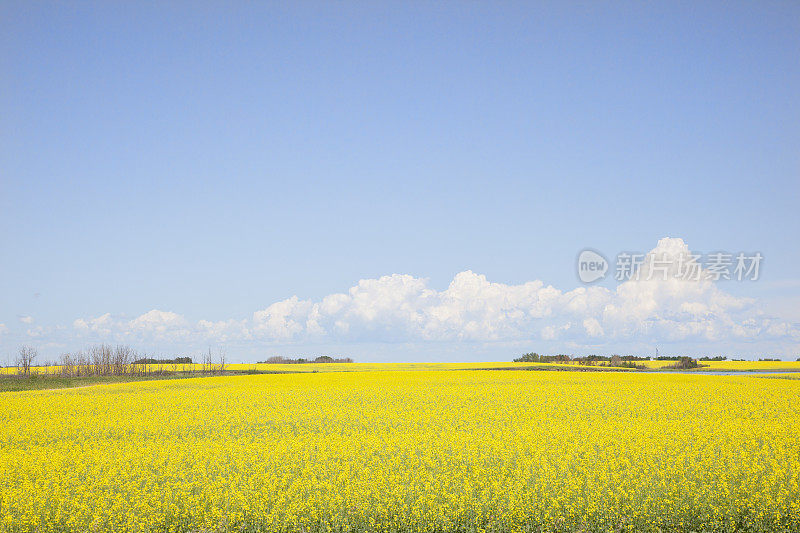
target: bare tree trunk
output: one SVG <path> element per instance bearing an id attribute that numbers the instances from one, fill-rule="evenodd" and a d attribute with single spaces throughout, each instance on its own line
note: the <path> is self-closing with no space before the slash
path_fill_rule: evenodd
<path id="1" fill-rule="evenodd" d="M 218 369 L 220 374 L 224 374 L 224 373 L 226 369 L 226 353 L 224 349 L 220 348 L 218 354 L 219 352 L 219 365 Z"/>
<path id="2" fill-rule="evenodd" d="M 33 362 L 38 355 L 37 350 L 30 346 L 24 345 L 19 348 L 19 353 L 17 361 L 17 368 L 18 372 L 25 376 L 30 376 L 31 368 Z"/>

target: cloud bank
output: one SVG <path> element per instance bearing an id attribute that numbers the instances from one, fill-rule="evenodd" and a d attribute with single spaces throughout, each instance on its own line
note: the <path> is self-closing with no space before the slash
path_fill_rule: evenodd
<path id="1" fill-rule="evenodd" d="M 202 342 L 225 343 L 237 342 L 275 344 L 319 342 L 486 342 L 540 340 L 595 346 L 626 341 L 693 342 L 778 340 L 800 342 L 800 326 L 764 315 L 753 300 L 729 295 L 708 279 L 689 281 L 667 276 L 651 276 L 646 259 L 637 279 L 626 280 L 614 289 L 584 286 L 565 292 L 537 280 L 515 285 L 491 282 L 485 276 L 469 271 L 458 273 L 444 291 L 431 288 L 426 279 L 398 274 L 362 280 L 346 292 L 331 294 L 316 301 L 291 297 L 255 311 L 249 319 L 193 322 L 171 311 L 153 310 L 132 319 L 107 315 L 75 320 L 72 327 L 73 334 L 84 339 L 121 342 L 158 341 L 176 343 Z M 670 275 L 676 271 L 679 256 L 691 253 L 681 238 L 663 238 L 649 254 L 661 259 L 668 258 Z"/>

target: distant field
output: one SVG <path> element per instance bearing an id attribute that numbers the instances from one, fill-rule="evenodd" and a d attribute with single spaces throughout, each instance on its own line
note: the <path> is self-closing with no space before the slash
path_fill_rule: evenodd
<path id="1" fill-rule="evenodd" d="M 614 367 L 602 367 L 597 365 L 590 367 L 584 367 L 575 363 L 526 363 L 504 362 L 477 362 L 475 363 L 352 363 L 338 364 L 334 363 L 314 364 L 292 364 L 228 365 L 232 368 L 244 370 L 250 368 L 254 368 L 259 371 L 271 370 L 313 372 L 348 371 L 399 370 L 468 370 L 506 368 L 532 369 L 541 367 L 557 369 L 586 368 L 601 370 Z M 701 361 L 702 367 L 696 370 L 757 371 L 800 371 L 800 361 L 781 361 L 777 362 L 761 361 Z M 635 361 L 636 364 L 642 364 L 652 369 L 664 369 L 676 361 Z"/>
<path id="2" fill-rule="evenodd" d="M 800 519 L 800 380 L 743 377 L 636 373 L 433 371 L 409 365 L 415 372 L 394 371 L 250 375 L 110 384 L 58 391 L 7 392 L 0 396 L 0 532 L 86 531 L 442 531 L 799 531 Z"/>
<path id="3" fill-rule="evenodd" d="M 292 364 L 253 363 L 243 364 L 227 364 L 225 369 L 243 372 L 317 372 L 407 370 L 446 370 L 496 368 L 525 368 L 571 366 L 557 363 L 525 363 L 503 362 L 474 362 L 472 363 L 314 363 Z M 178 372 L 182 371 L 199 372 L 205 367 L 201 364 L 152 364 L 144 365 L 149 372 L 165 371 L 170 372 Z M 55 366 L 33 367 L 32 372 L 44 374 L 58 374 L 60 367 Z M 16 368 L 10 367 L 0 369 L 4 374 L 13 374 L 17 372 Z"/>
<path id="4" fill-rule="evenodd" d="M 776 362 L 768 361 L 698 361 L 703 367 L 696 370 L 753 371 L 800 371 L 800 362 L 796 361 L 780 361 Z M 675 363 L 673 361 L 641 361 L 636 364 L 642 363 L 653 369 L 660 369 Z"/>
<path id="5" fill-rule="evenodd" d="M 382 371 L 457 370 L 497 369 L 535 369 L 539 368 L 564 369 L 589 369 L 602 370 L 615 368 L 596 365 L 589 367 L 582 366 L 575 363 L 527 363 L 505 362 L 473 362 L 469 363 L 315 363 L 293 364 L 227 364 L 225 369 L 236 372 L 284 372 L 299 373 L 303 372 Z M 695 370 L 756 371 L 800 371 L 800 362 L 796 361 L 701 361 L 702 367 Z M 201 372 L 204 368 L 203 364 L 156 364 L 146 365 L 147 372 Z M 643 365 L 653 370 L 664 369 L 675 361 L 653 361 L 634 361 L 638 365 Z M 31 372 L 38 374 L 51 375 L 59 373 L 60 367 L 56 366 L 34 367 Z M 0 375 L 13 375 L 18 371 L 13 367 L 0 368 Z M 633 369 L 621 368 L 628 371 Z"/>
<path id="6" fill-rule="evenodd" d="M 553 363 L 525 363 L 503 362 L 476 362 L 474 363 L 346 363 L 272 364 L 246 365 L 229 365 L 234 369 L 246 370 L 253 367 L 258 371 L 316 372 L 337 372 L 346 371 L 350 372 L 377 371 L 416 371 L 498 369 L 512 369 L 516 368 L 523 369 L 548 368 L 558 369 L 562 368 L 569 369 L 578 365 Z"/>
<path id="7" fill-rule="evenodd" d="M 30 377 L 20 376 L 15 368 L 4 368 L 0 376 L 0 392 L 72 388 L 109 383 L 205 377 L 216 377 L 221 371 L 216 365 L 211 369 L 200 364 L 155 364 L 136 367 L 136 371 L 121 375 L 96 375 L 62 376 L 60 367 L 56 366 L 32 368 Z M 594 367 L 590 368 L 573 365 L 546 363 L 504 363 L 405 363 L 401 364 L 385 363 L 364 364 L 352 363 L 263 364 L 229 364 L 225 366 L 224 374 L 265 374 L 402 371 L 421 371 L 430 370 L 447 371 L 471 369 L 497 370 L 512 369 L 534 370 L 539 369 L 566 370 L 591 370 L 612 371 L 616 369 L 604 367 Z"/>

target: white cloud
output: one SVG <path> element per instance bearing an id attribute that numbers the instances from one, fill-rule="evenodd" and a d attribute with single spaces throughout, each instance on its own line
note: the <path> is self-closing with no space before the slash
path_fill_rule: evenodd
<path id="1" fill-rule="evenodd" d="M 604 331 L 599 321 L 595 317 L 586 318 L 583 322 L 583 326 L 588 336 L 593 338 L 597 337 L 601 337 L 604 335 Z"/>
<path id="2" fill-rule="evenodd" d="M 302 300 L 295 296 L 275 303 L 253 313 L 251 320 L 191 321 L 174 312 L 153 310 L 133 319 L 115 318 L 109 314 L 74 321 L 74 330 L 81 335 L 134 342 L 141 339 L 174 341 L 287 343 L 317 341 L 334 342 L 499 341 L 556 340 L 578 345 L 597 345 L 622 341 L 672 341 L 711 342 L 734 339 L 749 341 L 769 339 L 800 340 L 800 326 L 764 316 L 752 299 L 733 297 L 702 276 L 698 282 L 674 279 L 678 258 L 691 252 L 681 239 L 665 238 L 651 251 L 637 278 L 622 283 L 614 289 L 582 286 L 565 292 L 537 280 L 515 285 L 491 282 L 485 276 L 469 271 L 458 273 L 444 291 L 429 287 L 427 279 L 397 274 L 362 280 L 346 292 L 328 295 L 317 301 Z M 667 260 L 667 277 L 649 267 L 649 259 Z"/>
<path id="3" fill-rule="evenodd" d="M 25 334 L 29 338 L 38 340 L 44 343 L 55 335 L 62 334 L 66 328 L 60 325 L 52 326 L 46 326 L 39 325 L 26 329 Z"/>
<path id="4" fill-rule="evenodd" d="M 108 313 L 93 318 L 83 319 L 78 319 L 73 322 L 73 328 L 80 336 L 111 341 L 125 342 L 141 340 L 164 340 L 169 341 L 190 340 L 195 332 L 189 323 L 183 316 L 173 312 L 158 310 L 154 309 L 130 320 L 122 317 L 115 317 Z"/>
<path id="5" fill-rule="evenodd" d="M 188 327 L 188 321 L 182 316 L 173 312 L 158 310 L 154 309 L 132 320 L 127 323 L 128 333 L 133 334 L 141 334 L 158 338 L 178 338 L 190 335 Z"/>
<path id="6" fill-rule="evenodd" d="M 31 324 L 35 321 L 34 320 L 32 316 L 24 315 L 19 315 L 18 317 L 19 321 L 25 324 Z"/>
<path id="7" fill-rule="evenodd" d="M 565 339 L 594 343 L 625 339 L 686 340 L 715 341 L 731 337 L 750 339 L 779 336 L 798 338 L 797 326 L 763 317 L 752 299 L 738 298 L 724 292 L 701 271 L 698 281 L 675 279 L 680 257 L 692 254 L 682 239 L 664 238 L 648 255 L 636 278 L 622 283 L 614 290 L 598 287 L 581 287 L 565 292 L 536 280 L 514 286 L 491 282 L 482 275 L 469 271 L 458 273 L 445 291 L 429 288 L 427 280 L 399 274 L 361 281 L 346 293 L 329 295 L 318 302 L 289 298 L 254 314 L 254 334 L 264 340 L 296 340 L 309 337 L 323 337 L 349 341 L 469 340 L 478 341 L 500 341 L 541 338 L 546 340 Z M 652 258 L 663 261 L 664 271 L 650 268 Z"/>
<path id="8" fill-rule="evenodd" d="M 601 316 L 601 322 L 607 334 L 612 338 L 625 338 L 639 336 L 669 340 L 681 340 L 690 338 L 712 341 L 736 334 L 742 335 L 749 330 L 749 336 L 756 336 L 763 332 L 761 328 L 742 329 L 741 327 L 759 315 L 752 299 L 735 297 L 719 289 L 716 284 L 706 278 L 705 272 L 701 270 L 698 281 L 675 278 L 681 257 L 686 257 L 691 253 L 688 247 L 681 239 L 667 238 L 660 240 L 656 248 L 649 252 L 637 276 L 630 280 L 620 284 L 604 307 Z M 666 261 L 666 274 L 650 268 L 653 260 Z"/>
<path id="9" fill-rule="evenodd" d="M 256 311 L 253 315 L 253 330 L 256 335 L 265 338 L 277 340 L 289 340 L 308 332 L 307 326 L 313 306 L 310 301 L 299 300 L 295 295 L 293 297 L 273 304 L 261 311 Z"/>
<path id="10" fill-rule="evenodd" d="M 42 326 L 35 326 L 35 327 L 27 329 L 26 334 L 28 337 L 35 338 L 43 338 L 51 332 L 50 328 L 46 328 Z"/>
<path id="11" fill-rule="evenodd" d="M 111 335 L 120 332 L 121 322 L 113 319 L 110 313 L 105 314 L 91 319 L 78 319 L 73 322 L 73 328 L 82 335 L 91 334 L 103 337 Z"/>
<path id="12" fill-rule="evenodd" d="M 240 321 L 232 319 L 219 321 L 200 320 L 197 325 L 197 329 L 204 339 L 216 342 L 226 342 L 238 340 L 249 340 L 252 338 L 245 319 Z"/>

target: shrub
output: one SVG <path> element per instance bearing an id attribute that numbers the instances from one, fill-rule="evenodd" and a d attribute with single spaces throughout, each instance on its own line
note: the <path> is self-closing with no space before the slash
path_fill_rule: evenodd
<path id="1" fill-rule="evenodd" d="M 699 367 L 698 361 L 689 357 L 682 356 L 673 364 L 664 368 L 677 369 L 694 369 Z"/>

